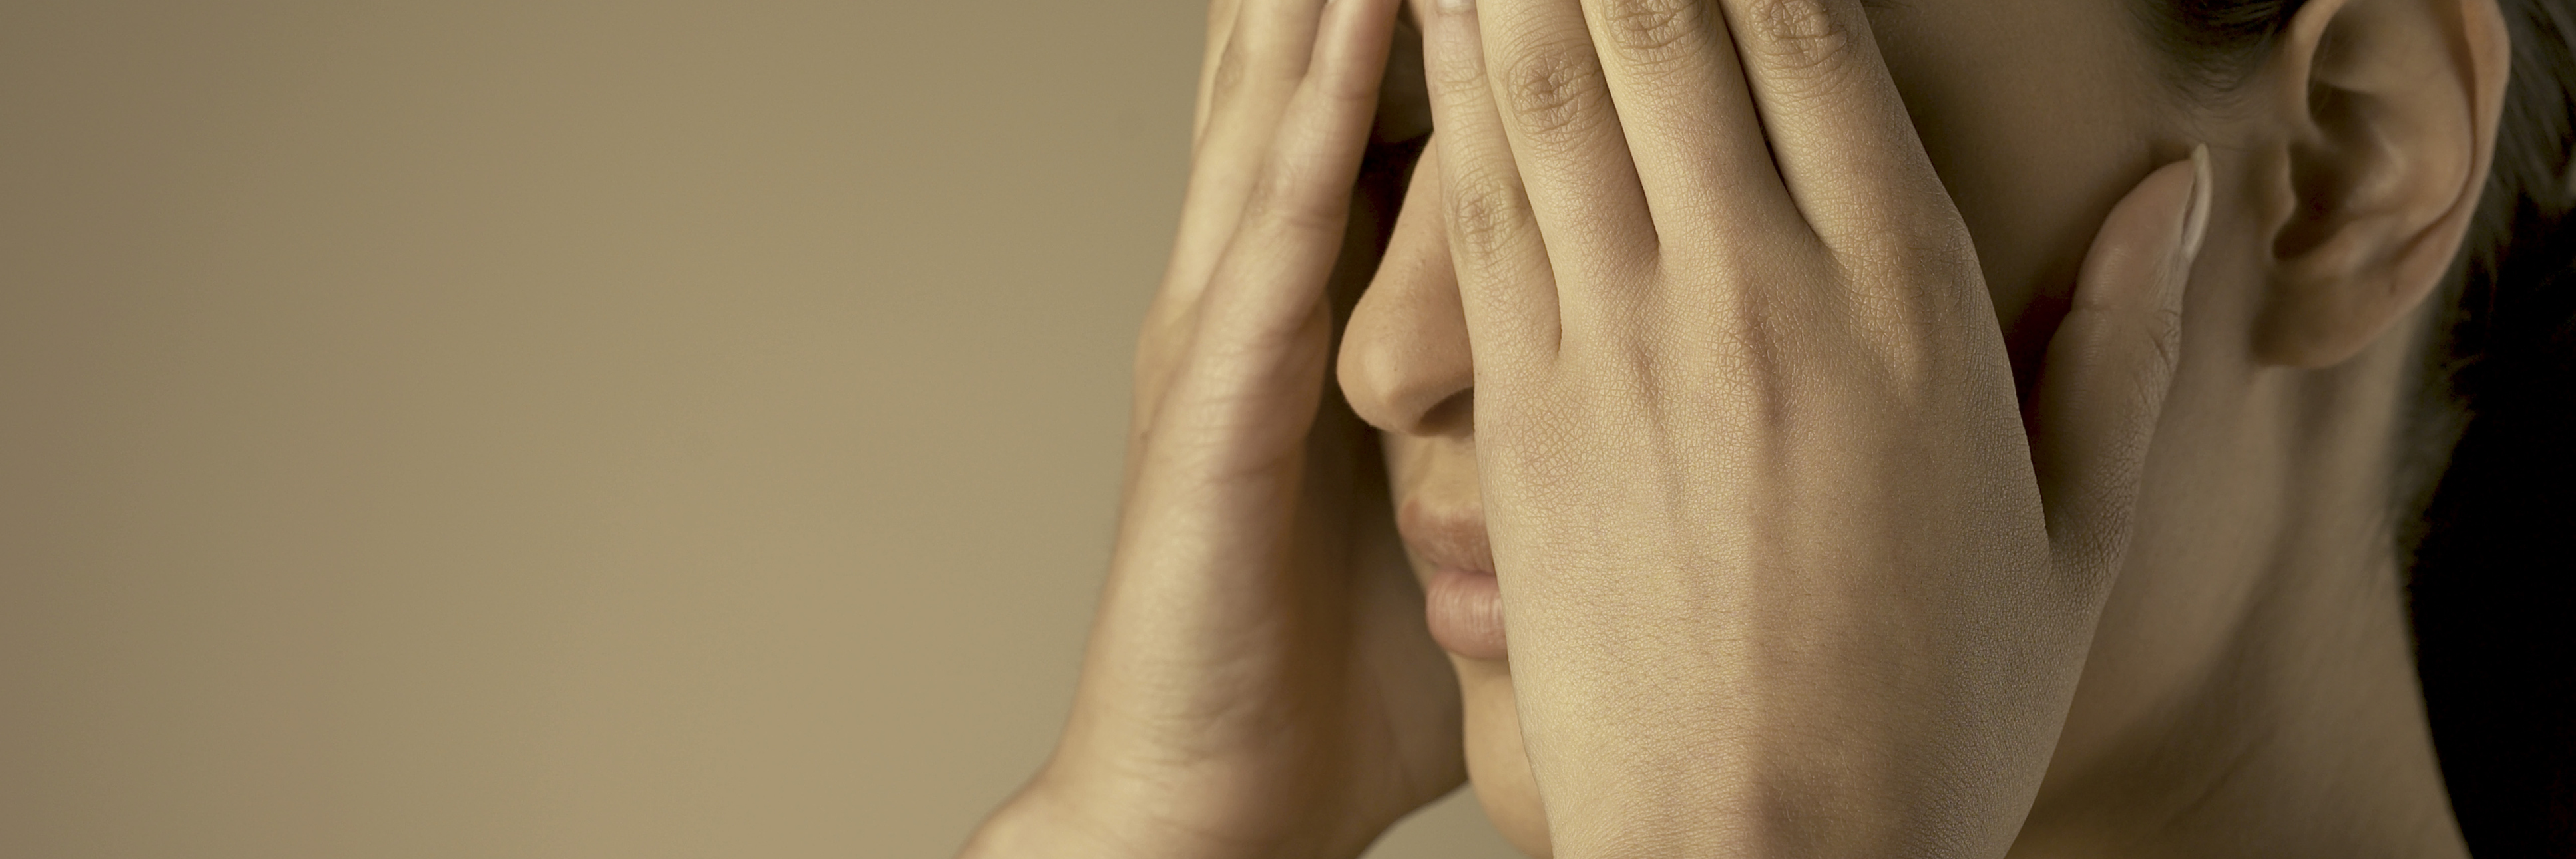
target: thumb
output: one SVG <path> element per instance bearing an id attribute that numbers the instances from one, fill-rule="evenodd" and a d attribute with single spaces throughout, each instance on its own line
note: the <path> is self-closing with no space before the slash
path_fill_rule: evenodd
<path id="1" fill-rule="evenodd" d="M 2191 267 L 2207 227 L 2212 182 L 2206 146 L 2197 146 L 2189 158 L 2154 171 L 2113 208 L 2084 261 L 2069 312 L 2048 345 L 2032 403 L 2031 446 L 2054 556 L 2060 571 L 2107 587 L 2127 546 L 2144 460 L 2180 357 L 2183 298 Z"/>

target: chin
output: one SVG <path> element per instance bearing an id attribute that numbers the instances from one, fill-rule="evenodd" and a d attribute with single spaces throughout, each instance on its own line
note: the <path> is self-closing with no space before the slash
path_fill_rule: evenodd
<path id="1" fill-rule="evenodd" d="M 1507 662 L 1472 660 L 1452 656 L 1460 680 L 1464 712 L 1464 747 L 1471 786 L 1490 821 L 1509 842 L 1528 856 L 1550 859 L 1553 854 L 1543 807 L 1522 742 L 1512 684 Z"/>

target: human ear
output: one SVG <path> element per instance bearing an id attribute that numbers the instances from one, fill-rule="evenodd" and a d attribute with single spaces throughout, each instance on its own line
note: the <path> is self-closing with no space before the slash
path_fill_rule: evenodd
<path id="1" fill-rule="evenodd" d="M 2473 218 L 2490 167 L 2510 62 L 2510 39 L 2495 0 L 2314 0 L 2301 9 L 2281 36 L 2256 96 L 2276 129 L 2264 170 L 2273 189 L 2262 213 L 2272 229 L 2267 297 L 2254 331 L 2254 354 L 2268 364 L 2312 368 L 2334 365 L 2355 354 L 2415 309 L 2443 280 Z"/>

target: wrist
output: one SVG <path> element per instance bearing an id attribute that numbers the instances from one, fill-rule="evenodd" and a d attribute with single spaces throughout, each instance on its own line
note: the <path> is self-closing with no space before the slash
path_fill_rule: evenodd
<path id="1" fill-rule="evenodd" d="M 1368 840 L 1349 846 L 1328 834 L 1342 827 L 1278 827 L 1273 837 L 1250 833 L 1274 827 L 1238 827 L 1181 813 L 1181 806 L 1154 790 L 1086 782 L 1049 768 L 1023 787 L 979 826 L 958 859 L 1352 859 L 1365 850 Z"/>
<path id="2" fill-rule="evenodd" d="M 1120 844 L 1109 827 L 1102 827 L 1076 813 L 1041 788 L 1040 782 L 1033 782 L 1017 792 L 976 829 L 957 859 L 1103 859 L 1121 855 L 1155 859 L 1167 854 L 1136 850 Z"/>

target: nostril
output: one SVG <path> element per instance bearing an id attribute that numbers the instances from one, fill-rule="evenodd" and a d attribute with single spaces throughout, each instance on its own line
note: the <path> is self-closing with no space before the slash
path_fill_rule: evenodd
<path id="1" fill-rule="evenodd" d="M 1405 336 L 1364 324 L 1363 317 L 1356 315 L 1339 359 L 1338 375 L 1345 398 L 1359 417 L 1382 431 L 1414 436 L 1462 436 L 1472 432 L 1472 372 L 1461 362 L 1443 360 L 1446 350 L 1417 336 Z"/>
<path id="2" fill-rule="evenodd" d="M 1461 437 L 1473 435 L 1473 389 L 1465 389 L 1445 398 L 1423 413 L 1409 433 L 1421 436 L 1450 436 Z"/>

